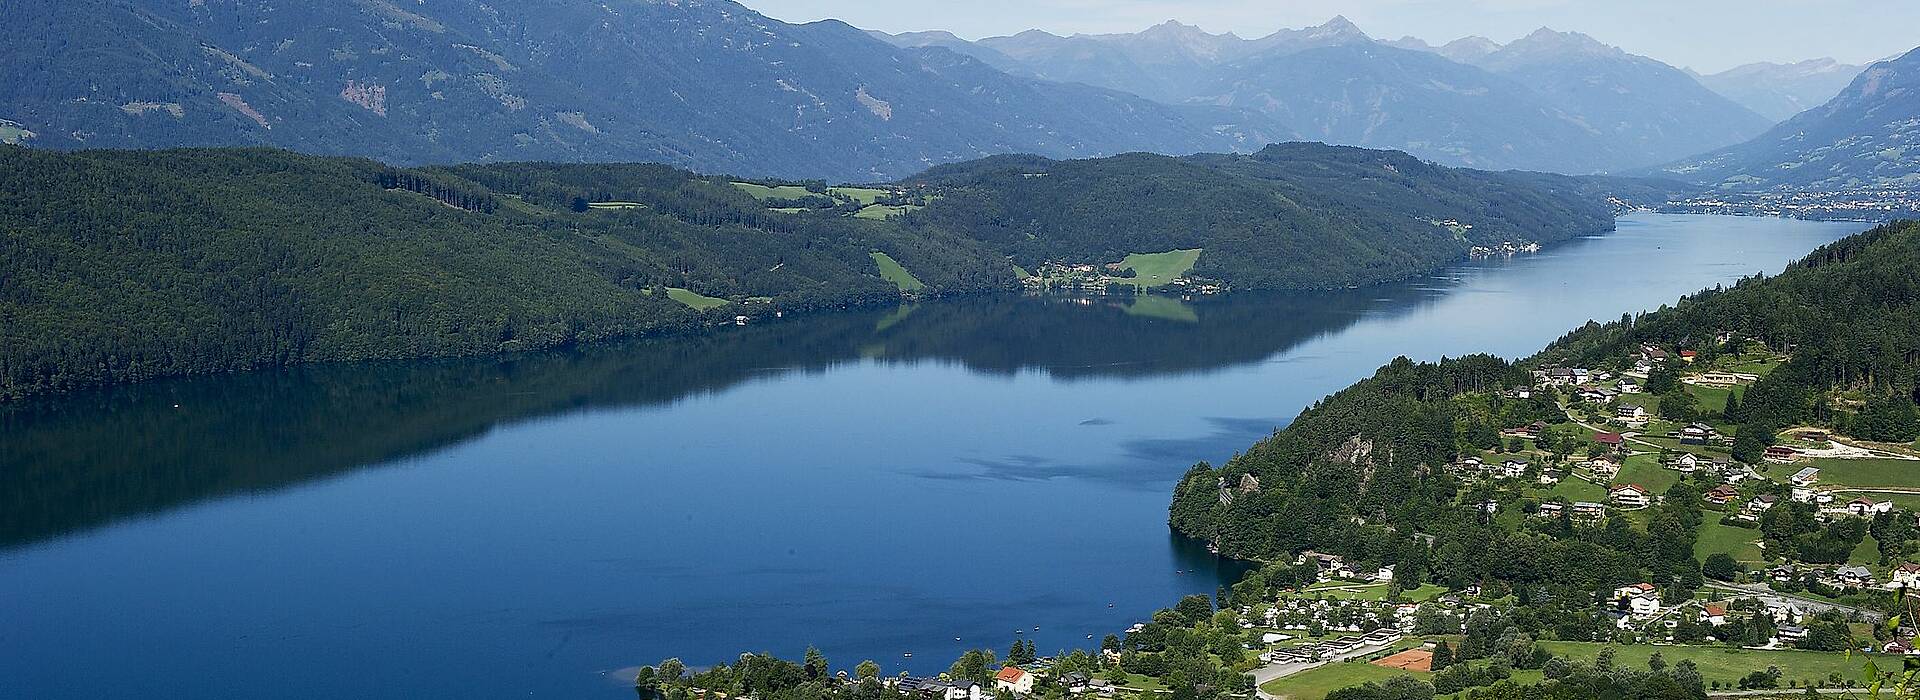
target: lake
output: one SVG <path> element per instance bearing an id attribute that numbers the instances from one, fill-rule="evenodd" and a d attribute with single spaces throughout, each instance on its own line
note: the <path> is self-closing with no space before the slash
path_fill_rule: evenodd
<path id="1" fill-rule="evenodd" d="M 1534 256 L 1471 262 L 1419 280 L 1350 292 L 1205 298 L 971 298 L 867 312 L 830 313 L 686 338 L 506 358 L 328 366 L 164 382 L 16 404 L 0 420 L 0 697 L 630 697 L 630 667 L 676 655 L 697 666 L 760 650 L 795 658 L 813 643 L 840 669 L 872 657 L 886 670 L 941 671 L 962 649 L 1035 639 L 1042 653 L 1090 643 L 1192 593 L 1209 593 L 1242 570 L 1168 534 L 1165 510 L 1171 484 L 1197 460 L 1222 460 L 1398 354 L 1426 360 L 1481 351 L 1523 357 L 1588 319 L 1611 319 L 1784 263 L 1867 225 L 1703 216 L 1633 215 L 1612 235 L 1572 241 Z"/>

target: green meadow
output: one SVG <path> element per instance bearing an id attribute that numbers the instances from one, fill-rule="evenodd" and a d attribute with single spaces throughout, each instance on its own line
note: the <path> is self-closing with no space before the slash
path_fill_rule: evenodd
<path id="1" fill-rule="evenodd" d="M 684 288 L 667 288 L 668 296 L 673 300 L 702 311 L 729 304 L 729 300 L 705 296 Z"/>
<path id="2" fill-rule="evenodd" d="M 883 252 L 875 251 L 871 255 L 878 267 L 882 277 L 895 284 L 903 292 L 917 291 L 924 288 L 924 284 L 909 272 L 895 260 Z"/>

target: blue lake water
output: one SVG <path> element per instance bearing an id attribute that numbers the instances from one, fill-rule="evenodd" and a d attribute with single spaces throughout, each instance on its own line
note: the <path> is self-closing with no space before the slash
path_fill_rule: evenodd
<path id="1" fill-rule="evenodd" d="M 970 645 L 1005 650 L 1020 631 L 1047 653 L 1116 631 L 1187 593 L 1210 592 L 1240 571 L 1169 535 L 1164 514 L 1170 485 L 1196 460 L 1221 460 L 1398 354 L 1425 360 L 1480 351 L 1523 357 L 1582 322 L 1660 306 L 1687 292 L 1768 270 L 1865 225 L 1752 218 L 1632 215 L 1615 234 L 1570 242 L 1534 256 L 1465 264 L 1428 278 L 1347 293 L 1158 299 L 970 298 L 892 310 L 825 314 L 720 334 L 510 358 L 334 366 L 164 382 L 15 405 L 0 416 L 0 698 L 235 697 L 628 697 L 631 667 L 676 655 L 697 666 L 753 650 L 796 657 L 811 643 L 842 668 L 872 657 L 889 672 L 939 670 Z"/>

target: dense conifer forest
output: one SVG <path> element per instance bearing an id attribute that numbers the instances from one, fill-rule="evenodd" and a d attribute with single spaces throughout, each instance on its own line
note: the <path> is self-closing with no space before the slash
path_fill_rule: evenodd
<path id="1" fill-rule="evenodd" d="M 878 199 L 862 203 L 813 181 L 781 190 L 805 194 L 756 199 L 752 186 L 660 165 L 529 163 L 397 168 L 368 160 L 309 156 L 269 149 L 55 152 L 0 146 L 0 399 L 89 385 L 312 362 L 470 355 L 549 348 L 620 337 L 682 331 L 798 310 L 888 302 L 901 297 L 1017 290 L 1015 264 L 1116 262 L 1130 254 L 1200 247 L 1197 271 L 1239 289 L 1321 289 L 1363 286 L 1425 273 L 1502 241 L 1553 241 L 1612 228 L 1608 196 L 1660 193 L 1659 184 L 1447 169 L 1392 152 L 1289 143 L 1253 156 L 1126 156 L 1077 162 L 1010 157 L 944 167 L 909 182 L 864 189 Z M 885 276 L 874 253 L 898 263 L 913 283 Z M 866 217 L 862 205 L 898 207 L 892 216 Z"/>

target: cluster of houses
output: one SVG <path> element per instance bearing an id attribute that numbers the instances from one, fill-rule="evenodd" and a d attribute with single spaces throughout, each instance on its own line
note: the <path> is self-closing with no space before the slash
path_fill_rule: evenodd
<path id="1" fill-rule="evenodd" d="M 1886 581 L 1879 580 L 1871 570 L 1863 566 L 1851 565 L 1815 565 L 1791 562 L 1766 569 L 1765 575 L 1771 582 L 1782 583 L 1805 580 L 1810 577 L 1821 584 L 1838 589 L 1863 589 L 1878 588 L 1920 590 L 1920 564 L 1907 563 L 1894 567 Z"/>
<path id="2" fill-rule="evenodd" d="M 909 697 L 919 700 L 985 700 L 1002 691 L 1021 697 L 1031 695 L 1036 684 L 1047 671 L 1044 667 L 1031 670 L 1015 666 L 1006 666 L 997 672 L 990 687 L 970 680 L 941 677 L 904 676 L 885 680 L 887 684 Z M 1111 693 L 1110 684 L 1078 672 L 1069 672 L 1059 676 L 1058 681 L 1069 693 L 1078 694 L 1099 688 Z"/>
<path id="3" fill-rule="evenodd" d="M 1298 555 L 1295 560 L 1296 565 L 1312 564 L 1316 567 L 1318 580 L 1322 582 L 1341 580 L 1363 582 L 1388 582 L 1394 578 L 1394 567 L 1390 565 L 1373 568 L 1361 568 L 1341 556 L 1308 550 Z"/>
<path id="4" fill-rule="evenodd" d="M 1846 516 L 1869 518 L 1881 513 L 1892 512 L 1894 505 L 1891 501 L 1878 499 L 1864 494 L 1841 503 L 1831 491 L 1815 489 L 1821 470 L 1812 466 L 1800 470 L 1790 477 L 1790 500 L 1815 505 L 1823 519 Z M 1763 493 L 1746 500 L 1736 518 L 1751 521 L 1757 520 L 1759 515 L 1779 504 L 1782 499 L 1775 494 Z M 1729 483 L 1719 486 L 1702 495 L 1708 503 L 1722 507 L 1732 504 L 1740 498 L 1740 492 Z"/>

